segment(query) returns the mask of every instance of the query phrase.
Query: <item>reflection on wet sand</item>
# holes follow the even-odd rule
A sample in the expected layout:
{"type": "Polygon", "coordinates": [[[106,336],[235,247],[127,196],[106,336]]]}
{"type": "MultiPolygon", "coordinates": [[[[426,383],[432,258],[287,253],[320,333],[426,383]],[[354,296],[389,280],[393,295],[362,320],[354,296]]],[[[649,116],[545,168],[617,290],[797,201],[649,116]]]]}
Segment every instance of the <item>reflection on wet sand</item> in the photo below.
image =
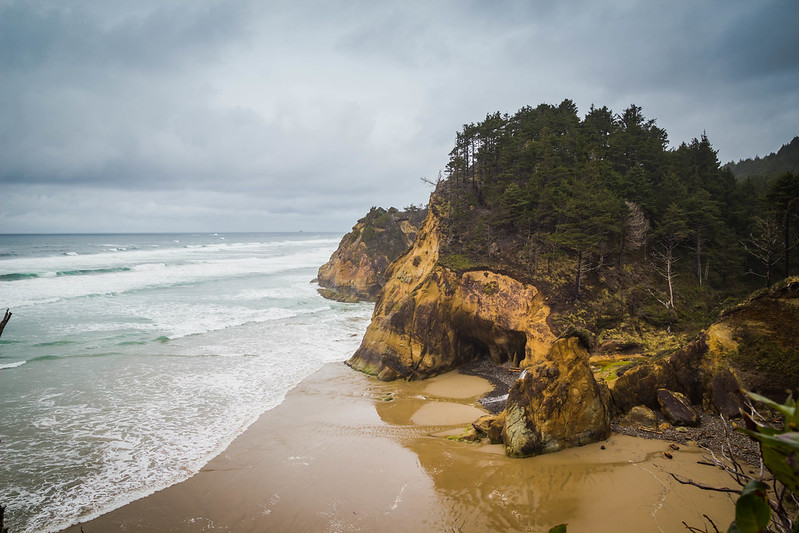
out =
{"type": "Polygon", "coordinates": [[[613,531],[684,531],[681,521],[700,526],[705,512],[719,525],[731,522],[733,507],[725,495],[682,486],[669,479],[667,471],[694,477],[710,484],[728,485],[725,473],[695,464],[698,452],[683,448],[670,460],[663,456],[666,443],[619,436],[598,444],[529,459],[508,459],[501,446],[456,442],[443,436],[460,430],[483,412],[473,404],[490,386],[479,378],[449,374],[424,382],[383,383],[341,365],[328,365],[289,393],[283,405],[266,413],[227,449],[192,478],[83,524],[85,533],[113,531],[226,531],[247,532],[348,531],[521,531],[546,532],[553,525],[567,521],[570,533],[613,531]]]}
{"type": "MultiPolygon", "coordinates": [[[[669,460],[662,452],[668,448],[665,442],[617,435],[605,442],[529,459],[507,459],[501,445],[477,444],[446,440],[441,436],[459,431],[441,431],[454,404],[468,407],[484,391],[476,390],[472,396],[463,393],[465,387],[451,397],[439,385],[424,387],[412,382],[392,391],[393,402],[375,404],[378,415],[389,424],[415,423],[430,426],[426,437],[403,439],[403,445],[415,453],[421,466],[433,481],[453,531],[546,531],[555,524],[568,523],[570,532],[667,531],[685,531],[682,521],[698,526],[705,524],[701,514],[706,514],[718,524],[728,524],[732,519],[732,505],[728,496],[679,485],[668,473],[701,479],[707,483],[728,486],[730,481],[722,471],[695,464],[701,457],[700,449],[684,447],[669,460]],[[420,406],[420,395],[427,399],[420,406]],[[419,415],[424,410],[424,423],[419,415]]],[[[465,377],[454,375],[453,380],[465,377]]]]}

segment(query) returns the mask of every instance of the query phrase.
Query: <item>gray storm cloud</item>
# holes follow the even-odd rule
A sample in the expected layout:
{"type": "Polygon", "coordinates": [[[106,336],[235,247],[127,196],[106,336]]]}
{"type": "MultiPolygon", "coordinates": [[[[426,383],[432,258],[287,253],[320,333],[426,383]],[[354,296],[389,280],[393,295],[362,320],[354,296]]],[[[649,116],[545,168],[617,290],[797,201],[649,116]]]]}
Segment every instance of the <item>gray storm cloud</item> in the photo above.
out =
{"type": "Polygon", "coordinates": [[[634,102],[669,132],[672,147],[706,132],[723,162],[770,153],[799,133],[799,68],[798,5],[794,2],[614,2],[426,2],[224,2],[198,1],[89,2],[0,1],[0,232],[347,230],[370,206],[424,203],[430,190],[418,179],[443,169],[456,129],[493,111],[512,112],[523,106],[572,98],[584,113],[593,102],[619,112],[634,102]]]}

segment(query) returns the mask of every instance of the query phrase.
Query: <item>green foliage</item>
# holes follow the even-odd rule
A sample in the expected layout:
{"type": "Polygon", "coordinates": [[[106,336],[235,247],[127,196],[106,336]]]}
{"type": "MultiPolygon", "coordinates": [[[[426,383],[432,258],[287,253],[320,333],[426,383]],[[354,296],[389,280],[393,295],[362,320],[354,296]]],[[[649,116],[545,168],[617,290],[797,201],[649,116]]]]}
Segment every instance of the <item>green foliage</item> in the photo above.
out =
{"type": "Polygon", "coordinates": [[[740,181],[748,177],[764,176],[763,177],[773,176],[781,173],[788,172],[799,173],[799,137],[794,137],[790,142],[782,146],[778,152],[770,154],[762,158],[758,157],[742,160],[737,163],[729,163],[725,166],[730,169],[740,181]]]}
{"type": "Polygon", "coordinates": [[[436,189],[442,232],[442,263],[461,271],[481,264],[508,271],[545,289],[555,312],[570,311],[607,297],[599,293],[606,288],[617,294],[614,312],[604,312],[605,304],[594,306],[595,316],[582,319],[595,335],[605,328],[630,327],[645,308],[647,320],[658,327],[694,332],[707,325],[719,301],[744,295],[763,282],[757,276],[791,273],[789,253],[799,245],[799,197],[793,202],[796,180],[786,178],[771,188],[752,182],[737,181],[731,171],[722,167],[706,134],[669,150],[667,134],[635,104],[617,114],[606,107],[592,107],[581,120],[574,102],[568,99],[556,105],[525,106],[512,115],[494,113],[457,131],[444,178],[436,189]],[[756,217],[766,210],[784,213],[781,235],[787,238],[784,253],[767,267],[750,257],[741,243],[748,240],[756,217]]]}
{"type": "Polygon", "coordinates": [[[799,410],[795,401],[790,396],[784,404],[779,404],[767,398],[751,392],[747,392],[749,397],[778,411],[784,418],[783,429],[772,428],[758,424],[750,417],[745,417],[747,427],[739,430],[760,442],[763,461],[773,476],[795,494],[799,494],[799,410]]]}
{"type": "Polygon", "coordinates": [[[550,529],[548,533],[567,533],[567,524],[561,524],[555,526],[550,529]]]}
{"type": "Polygon", "coordinates": [[[462,272],[474,268],[478,266],[470,257],[459,254],[447,254],[449,255],[444,255],[439,258],[439,263],[444,266],[452,270],[462,272]]]}
{"type": "Polygon", "coordinates": [[[728,533],[760,533],[765,531],[771,519],[771,509],[768,502],[767,490],[768,488],[764,483],[754,480],[750,480],[744,487],[739,498],[736,503],[735,516],[735,521],[728,530],[728,533]]]}
{"type": "Polygon", "coordinates": [[[680,316],[674,308],[667,308],[658,303],[652,303],[641,310],[641,318],[646,322],[654,326],[661,328],[669,328],[679,324],[680,316]]]}
{"type": "Polygon", "coordinates": [[[361,233],[361,241],[368,245],[371,244],[374,239],[376,232],[373,226],[369,225],[364,227],[361,233]]]}
{"type": "MultiPolygon", "coordinates": [[[[795,401],[789,396],[784,404],[780,404],[758,394],[747,392],[748,397],[765,405],[779,413],[784,419],[783,427],[778,429],[757,423],[751,416],[744,414],[744,419],[747,427],[737,429],[760,442],[760,452],[763,463],[775,480],[774,492],[788,490],[795,495],[799,493],[799,410],[795,401]]],[[[735,520],[728,529],[728,533],[761,533],[769,531],[789,531],[795,532],[799,529],[795,509],[789,511],[783,504],[783,497],[779,496],[774,502],[769,499],[769,487],[760,480],[750,479],[744,486],[736,503],[735,520]]]]}
{"type": "Polygon", "coordinates": [[[403,232],[401,223],[408,221],[413,227],[418,228],[427,213],[427,209],[422,209],[411,206],[408,211],[400,211],[393,207],[387,210],[380,207],[372,207],[365,217],[359,220],[355,228],[341,242],[352,244],[359,239],[365,246],[364,251],[370,258],[385,258],[389,262],[393,261],[405,252],[409,246],[410,238],[403,232]]]}
{"type": "MultiPolygon", "coordinates": [[[[779,377],[780,381],[788,387],[799,382],[799,350],[792,346],[783,347],[771,336],[755,330],[745,329],[738,340],[738,349],[731,357],[739,368],[749,368],[771,373],[779,377]]],[[[786,320],[786,324],[791,322],[786,320]]]]}
{"type": "Polygon", "coordinates": [[[498,285],[496,281],[491,281],[491,282],[483,284],[481,288],[483,294],[490,295],[496,294],[498,291],[498,285]]]}

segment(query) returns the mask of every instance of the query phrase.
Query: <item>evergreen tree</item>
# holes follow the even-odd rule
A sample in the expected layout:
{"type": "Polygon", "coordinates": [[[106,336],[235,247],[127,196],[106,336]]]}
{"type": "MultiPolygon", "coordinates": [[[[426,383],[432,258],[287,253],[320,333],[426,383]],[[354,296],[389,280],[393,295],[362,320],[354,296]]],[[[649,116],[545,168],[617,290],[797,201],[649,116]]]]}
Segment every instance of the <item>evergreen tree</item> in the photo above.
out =
{"type": "Polygon", "coordinates": [[[794,247],[797,233],[791,229],[796,223],[799,210],[799,176],[789,173],[780,176],[771,186],[767,194],[768,203],[781,221],[783,237],[783,257],[785,277],[789,277],[791,272],[790,250],[794,247]]]}

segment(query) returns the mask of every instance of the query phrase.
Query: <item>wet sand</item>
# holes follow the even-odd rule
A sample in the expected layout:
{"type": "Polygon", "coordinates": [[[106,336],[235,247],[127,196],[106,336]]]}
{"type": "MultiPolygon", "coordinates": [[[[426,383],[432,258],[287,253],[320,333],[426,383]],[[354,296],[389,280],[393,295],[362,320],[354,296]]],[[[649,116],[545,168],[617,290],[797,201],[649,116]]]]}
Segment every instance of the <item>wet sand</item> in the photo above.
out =
{"type": "MultiPolygon", "coordinates": [[[[241,532],[394,531],[521,531],[546,532],[554,525],[568,522],[568,532],[686,532],[682,522],[704,528],[705,513],[724,531],[733,518],[733,502],[727,495],[680,485],[669,476],[671,472],[717,486],[732,486],[726,474],[716,468],[695,464],[703,456],[698,448],[683,446],[666,459],[667,442],[614,434],[608,441],[529,459],[508,459],[501,446],[452,441],[445,436],[459,431],[484,412],[475,401],[494,387],[482,378],[452,373],[422,382],[383,383],[336,363],[324,367],[289,393],[283,403],[260,418],[226,450],[188,480],[82,524],[84,533],[123,531],[166,532],[227,531],[241,532]]],[[[80,525],[65,531],[79,533],[80,525]]]]}

